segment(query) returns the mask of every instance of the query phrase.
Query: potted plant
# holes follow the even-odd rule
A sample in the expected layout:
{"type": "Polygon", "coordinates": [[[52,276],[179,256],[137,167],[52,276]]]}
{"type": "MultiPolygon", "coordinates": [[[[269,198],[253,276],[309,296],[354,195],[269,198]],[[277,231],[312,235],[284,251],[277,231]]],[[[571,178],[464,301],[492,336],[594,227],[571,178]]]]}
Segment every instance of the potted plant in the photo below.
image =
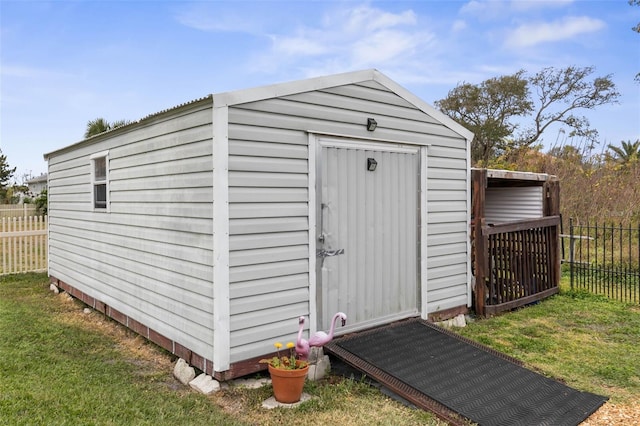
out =
{"type": "Polygon", "coordinates": [[[273,345],[277,348],[277,356],[267,359],[260,360],[260,363],[266,363],[271,377],[274,396],[277,401],[283,403],[293,403],[298,402],[301,398],[304,383],[309,367],[307,362],[296,358],[295,345],[290,341],[286,346],[289,351],[289,355],[281,356],[280,351],[282,347],[282,343],[277,342],[273,345]]]}

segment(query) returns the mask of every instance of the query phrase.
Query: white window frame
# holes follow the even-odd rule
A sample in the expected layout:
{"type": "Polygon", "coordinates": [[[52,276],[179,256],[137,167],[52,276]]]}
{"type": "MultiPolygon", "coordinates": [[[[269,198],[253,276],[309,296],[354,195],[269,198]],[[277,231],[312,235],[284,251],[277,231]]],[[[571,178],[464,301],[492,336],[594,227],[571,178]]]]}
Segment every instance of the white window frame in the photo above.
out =
{"type": "Polygon", "coordinates": [[[91,203],[93,211],[100,212],[110,212],[109,181],[109,151],[103,151],[91,155],[90,158],[91,182],[91,203]],[[96,186],[105,184],[106,196],[106,203],[105,207],[100,207],[96,206],[96,186]],[[97,180],[95,174],[95,167],[96,159],[105,158],[105,175],[104,179],[97,180]]]}

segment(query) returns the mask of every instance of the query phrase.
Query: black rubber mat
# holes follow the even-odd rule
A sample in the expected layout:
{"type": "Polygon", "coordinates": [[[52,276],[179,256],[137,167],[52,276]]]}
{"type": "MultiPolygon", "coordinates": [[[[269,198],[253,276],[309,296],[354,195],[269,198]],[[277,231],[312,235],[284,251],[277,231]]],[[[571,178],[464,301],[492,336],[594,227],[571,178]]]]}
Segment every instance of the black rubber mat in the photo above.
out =
{"type": "Polygon", "coordinates": [[[403,322],[339,338],[327,345],[325,349],[378,380],[388,378],[394,390],[411,401],[420,401],[412,395],[421,394],[469,420],[482,425],[577,425],[598,409],[608,398],[576,390],[525,368],[509,357],[470,341],[422,320],[410,320],[403,322]]]}

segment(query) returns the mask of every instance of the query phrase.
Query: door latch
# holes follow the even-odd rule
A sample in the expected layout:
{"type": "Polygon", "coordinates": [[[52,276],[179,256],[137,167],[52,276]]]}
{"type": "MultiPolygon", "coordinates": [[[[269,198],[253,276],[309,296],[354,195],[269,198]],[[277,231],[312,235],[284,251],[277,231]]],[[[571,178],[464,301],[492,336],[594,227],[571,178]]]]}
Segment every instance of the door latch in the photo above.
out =
{"type": "Polygon", "coordinates": [[[316,253],[317,257],[323,257],[321,258],[331,257],[339,255],[344,254],[344,250],[342,247],[341,249],[331,250],[326,250],[322,249],[317,251],[316,253]]]}

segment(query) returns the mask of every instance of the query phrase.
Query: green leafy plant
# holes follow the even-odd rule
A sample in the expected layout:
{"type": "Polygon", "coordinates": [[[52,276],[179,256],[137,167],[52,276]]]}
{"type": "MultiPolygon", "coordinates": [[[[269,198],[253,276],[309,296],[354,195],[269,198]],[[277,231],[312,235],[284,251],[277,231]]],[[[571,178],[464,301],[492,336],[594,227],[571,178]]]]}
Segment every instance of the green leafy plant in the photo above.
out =
{"type": "Polygon", "coordinates": [[[309,364],[305,361],[297,359],[294,342],[289,342],[285,345],[289,352],[289,355],[280,355],[280,349],[284,346],[279,342],[273,343],[277,350],[277,355],[271,358],[263,359],[258,362],[268,364],[274,368],[286,370],[304,369],[309,364]]]}
{"type": "Polygon", "coordinates": [[[35,203],[37,212],[43,215],[47,215],[48,211],[48,196],[47,189],[43,189],[40,194],[35,200],[35,203]]]}

